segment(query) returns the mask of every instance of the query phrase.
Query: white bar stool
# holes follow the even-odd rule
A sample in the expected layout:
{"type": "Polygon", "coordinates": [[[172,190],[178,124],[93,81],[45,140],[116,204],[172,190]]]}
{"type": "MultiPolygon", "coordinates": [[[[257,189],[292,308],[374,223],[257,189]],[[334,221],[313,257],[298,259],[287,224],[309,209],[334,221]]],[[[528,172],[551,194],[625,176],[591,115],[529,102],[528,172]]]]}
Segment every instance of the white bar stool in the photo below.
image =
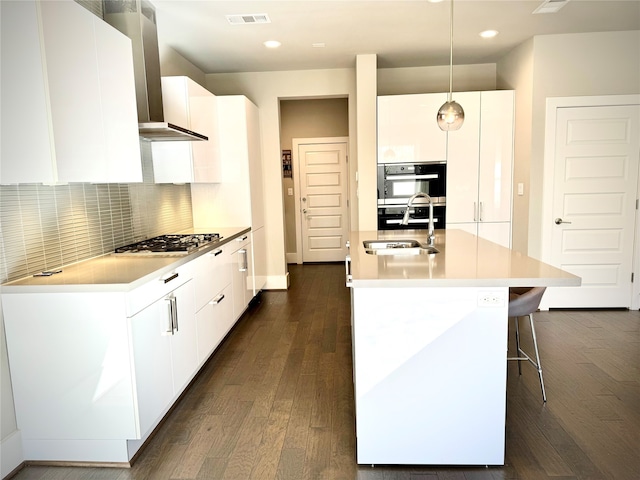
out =
{"type": "Polygon", "coordinates": [[[533,314],[538,308],[546,287],[529,287],[515,288],[513,287],[509,289],[509,295],[508,316],[515,318],[515,333],[516,339],[517,357],[508,357],[507,360],[517,360],[519,373],[521,376],[521,361],[525,360],[529,362],[537,369],[539,377],[543,400],[546,403],[546,395],[544,386],[542,373],[533,318],[533,314]],[[529,319],[535,354],[535,361],[527,353],[523,351],[520,345],[519,318],[529,316],[529,319]]]}

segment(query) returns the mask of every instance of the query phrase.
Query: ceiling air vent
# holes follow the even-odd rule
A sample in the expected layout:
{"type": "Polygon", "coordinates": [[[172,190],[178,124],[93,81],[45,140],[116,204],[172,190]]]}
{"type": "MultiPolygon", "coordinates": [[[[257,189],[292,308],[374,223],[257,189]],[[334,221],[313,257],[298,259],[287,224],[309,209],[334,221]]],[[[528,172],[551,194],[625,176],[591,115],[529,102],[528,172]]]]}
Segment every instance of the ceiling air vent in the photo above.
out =
{"type": "Polygon", "coordinates": [[[568,0],[546,0],[541,4],[532,12],[533,14],[556,13],[570,1],[568,0]]]}
{"type": "Polygon", "coordinates": [[[268,14],[239,14],[237,15],[226,15],[227,20],[231,25],[254,24],[260,24],[271,23],[268,14]]]}

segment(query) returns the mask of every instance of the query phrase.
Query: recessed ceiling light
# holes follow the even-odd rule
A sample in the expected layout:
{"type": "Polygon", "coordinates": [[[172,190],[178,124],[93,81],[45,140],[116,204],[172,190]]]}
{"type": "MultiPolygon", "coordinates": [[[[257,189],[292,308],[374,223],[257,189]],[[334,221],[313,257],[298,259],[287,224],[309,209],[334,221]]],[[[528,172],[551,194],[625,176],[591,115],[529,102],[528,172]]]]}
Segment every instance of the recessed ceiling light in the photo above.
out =
{"type": "Polygon", "coordinates": [[[312,47],[315,48],[323,48],[327,45],[323,42],[318,42],[316,43],[312,43],[312,47]]]}
{"type": "Polygon", "coordinates": [[[480,35],[483,38],[492,38],[498,35],[499,32],[495,30],[485,30],[487,31],[480,32],[479,36],[480,35]]]}
{"type": "Polygon", "coordinates": [[[265,47],[270,48],[277,48],[281,46],[281,43],[278,41],[274,40],[270,40],[264,42],[265,47]]]}

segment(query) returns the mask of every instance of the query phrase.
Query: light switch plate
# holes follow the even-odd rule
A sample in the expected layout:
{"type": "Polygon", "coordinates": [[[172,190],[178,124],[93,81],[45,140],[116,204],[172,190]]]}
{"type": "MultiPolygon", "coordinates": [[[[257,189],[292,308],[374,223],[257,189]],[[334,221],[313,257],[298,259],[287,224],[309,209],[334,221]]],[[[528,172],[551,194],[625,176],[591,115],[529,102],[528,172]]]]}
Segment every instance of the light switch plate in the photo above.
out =
{"type": "Polygon", "coordinates": [[[520,196],[524,195],[524,184],[522,183],[518,183],[517,190],[518,195],[520,196]]]}
{"type": "Polygon", "coordinates": [[[288,194],[288,196],[293,196],[293,188],[289,187],[287,192],[288,194]]]}

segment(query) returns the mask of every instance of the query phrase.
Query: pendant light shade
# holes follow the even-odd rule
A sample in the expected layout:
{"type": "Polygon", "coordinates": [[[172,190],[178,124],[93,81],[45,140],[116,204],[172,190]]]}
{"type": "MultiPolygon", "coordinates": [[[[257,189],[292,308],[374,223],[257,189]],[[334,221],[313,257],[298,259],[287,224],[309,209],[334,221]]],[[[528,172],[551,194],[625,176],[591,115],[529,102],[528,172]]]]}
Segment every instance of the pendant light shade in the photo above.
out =
{"type": "Polygon", "coordinates": [[[458,130],[462,125],[464,121],[464,111],[460,104],[454,101],[448,101],[440,107],[437,116],[437,122],[441,130],[448,131],[458,130]]]}
{"type": "Polygon", "coordinates": [[[444,131],[451,131],[458,130],[462,125],[464,121],[464,111],[461,105],[452,100],[452,87],[453,65],[453,0],[450,0],[450,60],[449,83],[449,87],[448,100],[440,108],[437,114],[437,122],[440,129],[444,131]]]}

